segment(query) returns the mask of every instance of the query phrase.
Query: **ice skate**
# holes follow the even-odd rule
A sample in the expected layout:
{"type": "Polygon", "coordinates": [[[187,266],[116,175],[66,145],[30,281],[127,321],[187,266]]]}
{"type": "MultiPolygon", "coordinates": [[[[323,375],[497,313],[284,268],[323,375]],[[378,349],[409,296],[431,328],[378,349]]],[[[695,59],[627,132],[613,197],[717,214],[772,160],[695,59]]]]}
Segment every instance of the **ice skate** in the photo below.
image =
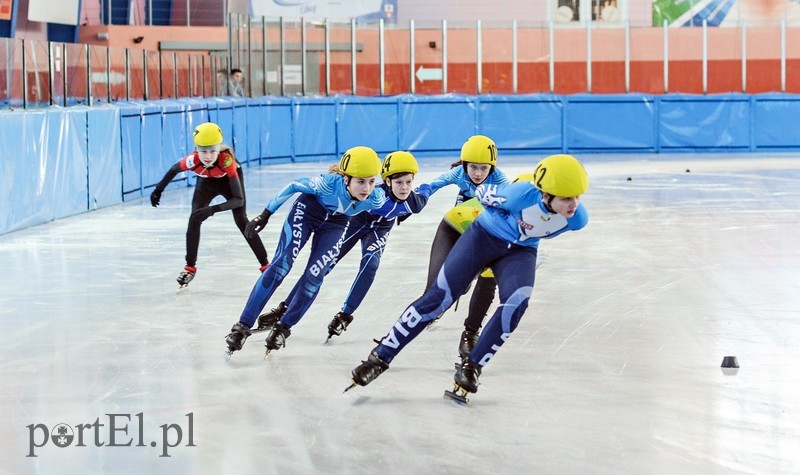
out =
{"type": "Polygon", "coordinates": [[[231,333],[226,336],[226,343],[228,347],[226,353],[228,358],[232,357],[233,352],[241,350],[246,339],[252,334],[249,328],[244,324],[237,322],[231,329],[231,333]]]}
{"type": "MultiPolygon", "coordinates": [[[[465,329],[462,333],[460,342],[459,347],[459,357],[462,362],[466,360],[477,342],[480,336],[478,332],[465,329]]],[[[461,363],[455,363],[455,370],[457,371],[461,368],[461,363]]]]}
{"type": "Polygon", "coordinates": [[[464,404],[469,402],[467,397],[468,393],[473,393],[477,392],[479,384],[479,377],[481,373],[482,367],[472,362],[469,358],[465,358],[460,367],[456,372],[454,376],[454,387],[452,391],[445,391],[443,396],[464,404]]]}
{"type": "Polygon", "coordinates": [[[262,314],[258,317],[257,326],[252,332],[256,333],[272,329],[276,322],[277,323],[287,310],[287,306],[285,301],[282,301],[274,308],[269,311],[262,314]]]}
{"type": "Polygon", "coordinates": [[[447,399],[450,399],[458,403],[465,405],[469,403],[469,399],[467,397],[468,393],[465,389],[461,388],[458,384],[454,383],[454,387],[452,391],[450,390],[445,390],[443,397],[447,399]]]}
{"type": "Polygon", "coordinates": [[[196,267],[186,265],[183,271],[179,275],[177,279],[179,286],[178,292],[187,289],[188,285],[193,279],[197,271],[196,267]]]}
{"type": "Polygon", "coordinates": [[[272,350],[278,350],[281,348],[285,347],[286,340],[291,334],[291,328],[285,327],[279,320],[272,328],[265,340],[266,351],[264,358],[267,358],[272,350]]]}
{"type": "Polygon", "coordinates": [[[338,312],[334,317],[328,326],[328,331],[329,333],[325,343],[328,343],[333,336],[339,336],[346,330],[348,326],[353,320],[353,316],[347,313],[343,312],[338,312]]]}
{"type": "Polygon", "coordinates": [[[344,392],[348,391],[357,385],[361,386],[365,386],[374,380],[389,368],[389,363],[387,363],[378,356],[376,349],[373,349],[369,355],[367,360],[362,362],[359,366],[352,370],[352,384],[345,389],[344,392]]]}

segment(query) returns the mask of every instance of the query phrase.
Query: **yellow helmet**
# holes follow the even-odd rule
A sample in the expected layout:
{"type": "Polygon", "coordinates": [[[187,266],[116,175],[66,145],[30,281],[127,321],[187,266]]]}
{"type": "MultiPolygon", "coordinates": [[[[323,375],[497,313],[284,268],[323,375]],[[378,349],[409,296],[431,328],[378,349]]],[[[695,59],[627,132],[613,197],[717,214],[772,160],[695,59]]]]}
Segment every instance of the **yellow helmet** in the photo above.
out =
{"type": "Polygon", "coordinates": [[[572,197],[581,195],[587,190],[589,185],[588,176],[582,164],[572,155],[558,154],[547,157],[540,161],[533,173],[534,177],[531,183],[543,192],[560,197],[572,197]]]}
{"type": "Polygon", "coordinates": [[[344,154],[340,160],[339,167],[340,172],[351,177],[362,178],[371,177],[380,174],[381,170],[381,162],[376,152],[371,148],[364,146],[359,146],[348,149],[344,154]]]}
{"type": "Polygon", "coordinates": [[[383,180],[392,175],[400,173],[408,173],[417,174],[419,169],[418,164],[415,158],[411,153],[403,151],[395,151],[386,156],[383,162],[381,170],[381,178],[383,180]]]}
{"type": "Polygon", "coordinates": [[[512,183],[525,182],[532,182],[534,178],[534,173],[530,172],[528,173],[524,173],[516,177],[512,182],[512,183]]]}
{"type": "Polygon", "coordinates": [[[462,145],[460,158],[462,162],[485,164],[496,166],[497,162],[497,148],[495,143],[488,137],[481,135],[473,135],[462,145]]]}
{"type": "Polygon", "coordinates": [[[195,145],[199,147],[210,147],[216,145],[221,144],[223,140],[223,135],[220,127],[216,123],[206,122],[207,123],[202,123],[195,127],[193,137],[195,145]]]}

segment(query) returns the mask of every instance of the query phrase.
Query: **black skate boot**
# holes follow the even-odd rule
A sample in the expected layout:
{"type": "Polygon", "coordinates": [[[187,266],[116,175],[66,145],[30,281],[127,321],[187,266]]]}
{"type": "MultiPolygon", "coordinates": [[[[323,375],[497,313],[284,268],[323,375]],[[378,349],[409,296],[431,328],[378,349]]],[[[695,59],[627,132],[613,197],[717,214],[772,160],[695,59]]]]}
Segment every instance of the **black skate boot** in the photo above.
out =
{"type": "Polygon", "coordinates": [[[227,353],[229,357],[233,354],[233,352],[241,350],[246,339],[251,335],[250,329],[244,324],[237,322],[231,329],[231,333],[226,336],[226,343],[228,347],[227,353]]]}
{"type": "Polygon", "coordinates": [[[287,306],[285,301],[281,301],[278,306],[262,314],[258,317],[257,326],[252,333],[256,333],[271,329],[280,319],[284,315],[287,310],[287,306]]]}
{"type": "Polygon", "coordinates": [[[466,360],[479,339],[479,332],[466,329],[462,333],[459,348],[459,356],[462,361],[466,360]]]}
{"type": "Polygon", "coordinates": [[[455,373],[454,380],[457,385],[468,392],[473,393],[477,392],[479,384],[479,377],[483,368],[472,361],[467,357],[461,366],[461,368],[455,373]]]}
{"type": "Polygon", "coordinates": [[[465,404],[469,402],[468,398],[466,397],[468,393],[476,393],[479,385],[479,377],[481,373],[482,367],[473,362],[468,357],[463,360],[461,367],[456,372],[454,376],[454,387],[452,391],[445,391],[444,396],[460,403],[465,404]]]}
{"type": "Polygon", "coordinates": [[[359,366],[352,370],[352,383],[349,387],[345,389],[345,393],[356,385],[365,386],[374,380],[389,368],[389,364],[382,360],[378,355],[376,349],[373,349],[369,355],[367,360],[362,362],[359,366]]]}
{"type": "Polygon", "coordinates": [[[269,354],[272,350],[278,350],[281,348],[285,347],[286,339],[290,336],[291,332],[290,328],[286,327],[278,320],[272,328],[265,340],[265,345],[267,349],[264,358],[266,359],[269,354]]]}
{"type": "Polygon", "coordinates": [[[186,265],[183,271],[178,275],[177,281],[179,284],[179,289],[182,289],[188,286],[188,285],[193,279],[196,273],[197,268],[192,266],[186,265]]]}
{"type": "Polygon", "coordinates": [[[335,335],[338,336],[342,334],[346,330],[348,326],[353,320],[353,316],[347,313],[343,312],[338,312],[334,317],[328,326],[328,337],[326,343],[335,335]]]}

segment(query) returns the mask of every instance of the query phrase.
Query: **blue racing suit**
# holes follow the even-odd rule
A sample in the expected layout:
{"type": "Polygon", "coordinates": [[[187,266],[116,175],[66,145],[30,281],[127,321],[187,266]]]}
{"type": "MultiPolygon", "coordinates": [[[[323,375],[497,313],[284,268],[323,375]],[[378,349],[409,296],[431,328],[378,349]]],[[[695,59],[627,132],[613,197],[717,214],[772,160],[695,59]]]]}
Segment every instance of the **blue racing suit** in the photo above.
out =
{"type": "MultiPolygon", "coordinates": [[[[457,185],[460,190],[455,206],[466,200],[474,197],[476,189],[479,185],[474,184],[462,166],[456,166],[433,180],[430,184],[431,194],[446,186],[453,184],[457,185]]],[[[504,184],[509,182],[505,174],[495,166],[493,170],[487,177],[481,185],[492,184],[504,184]]]]}
{"type": "MultiPolygon", "coordinates": [[[[347,231],[342,241],[338,256],[330,270],[360,241],[362,254],[359,270],[342,307],[342,312],[352,314],[360,305],[372,285],[388,240],[389,234],[398,218],[412,214],[419,213],[425,206],[431,193],[430,185],[424,184],[413,191],[406,200],[398,200],[387,185],[383,184],[379,186],[389,198],[380,208],[370,210],[351,217],[347,231]]],[[[287,304],[292,301],[299,287],[295,286],[287,298],[287,304]]],[[[289,324],[282,319],[284,326],[289,324]]]]}
{"type": "Polygon", "coordinates": [[[575,214],[569,218],[550,212],[542,200],[542,193],[528,181],[507,185],[483,185],[478,188],[476,195],[486,209],[458,240],[445,260],[433,286],[405,310],[376,349],[379,357],[388,363],[433,320],[446,311],[465,290],[476,274],[488,266],[492,268],[499,290],[500,304],[487,324],[469,357],[475,363],[485,366],[514,330],[527,307],[534,283],[538,244],[540,239],[554,237],[564,232],[583,228],[588,223],[588,215],[583,205],[579,204],[575,214]]]}
{"type": "Polygon", "coordinates": [[[305,271],[296,284],[297,291],[291,301],[287,302],[288,309],[282,320],[288,327],[296,324],[314,301],[324,278],[338,255],[348,228],[350,216],[383,206],[387,196],[379,186],[363,201],[355,200],[347,190],[344,176],[337,174],[327,174],[315,177],[298,179],[289,184],[267,203],[266,209],[273,213],[295,193],[302,193],[292,207],[286,220],[271,265],[261,275],[251,292],[239,321],[248,327],[252,327],[260,312],[291,269],[299,253],[313,233],[311,252],[305,271]]]}

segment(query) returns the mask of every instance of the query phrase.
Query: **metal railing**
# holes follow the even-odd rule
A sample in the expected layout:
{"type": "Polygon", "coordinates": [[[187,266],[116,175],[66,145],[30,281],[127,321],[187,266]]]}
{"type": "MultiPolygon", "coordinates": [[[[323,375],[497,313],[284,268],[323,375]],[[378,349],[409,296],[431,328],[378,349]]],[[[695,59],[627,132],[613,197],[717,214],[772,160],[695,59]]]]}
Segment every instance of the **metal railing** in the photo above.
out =
{"type": "Polygon", "coordinates": [[[231,17],[227,50],[198,53],[112,48],[101,46],[0,38],[0,107],[28,107],[90,105],[119,101],[212,96],[223,94],[224,74],[231,66],[245,71],[244,89],[249,96],[280,95],[375,95],[414,94],[641,93],[800,92],[800,29],[786,24],[711,28],[703,21],[702,28],[633,27],[625,21],[621,27],[598,27],[590,22],[579,28],[562,28],[553,24],[530,26],[513,21],[505,25],[476,23],[456,25],[443,21],[434,27],[420,28],[411,20],[405,28],[387,28],[382,20],[373,24],[343,22],[231,17]]]}
{"type": "Polygon", "coordinates": [[[91,45],[0,38],[0,107],[29,108],[52,106],[93,105],[121,101],[213,96],[218,94],[219,84],[213,80],[216,71],[227,71],[226,58],[192,53],[115,48],[91,45]]]}

